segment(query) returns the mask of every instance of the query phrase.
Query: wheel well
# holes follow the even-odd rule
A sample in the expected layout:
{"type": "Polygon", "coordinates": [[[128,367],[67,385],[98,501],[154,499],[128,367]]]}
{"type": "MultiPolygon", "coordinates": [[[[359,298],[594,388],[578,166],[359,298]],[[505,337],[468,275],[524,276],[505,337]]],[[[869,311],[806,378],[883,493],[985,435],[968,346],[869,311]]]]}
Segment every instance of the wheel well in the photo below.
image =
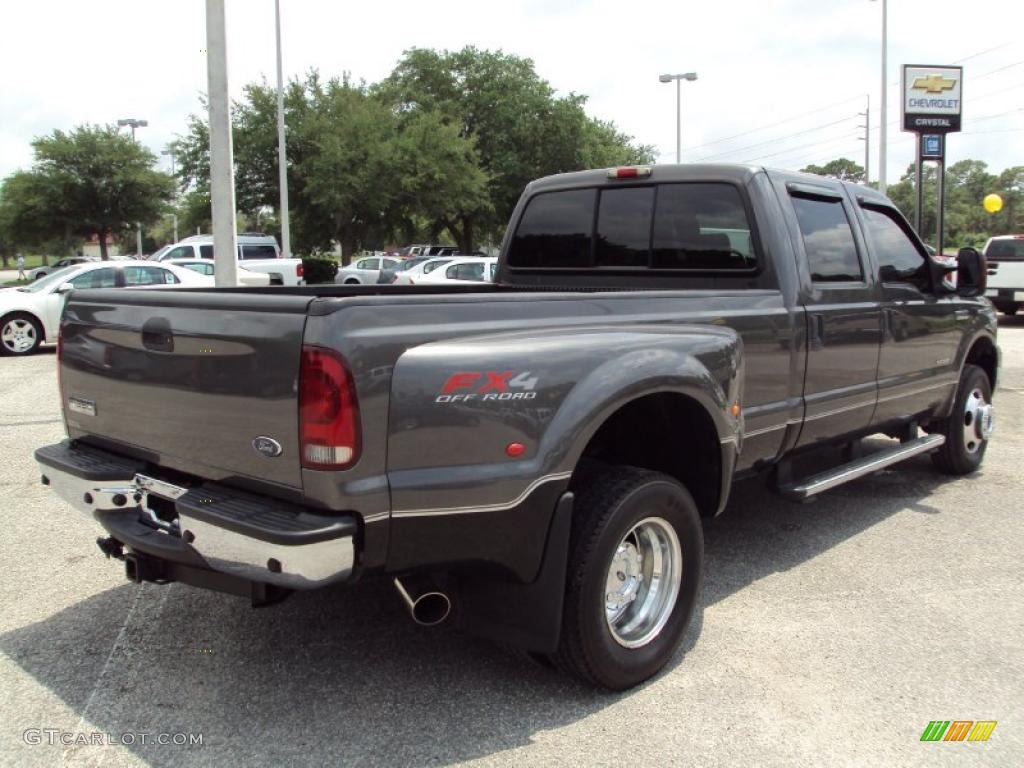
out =
{"type": "Polygon", "coordinates": [[[718,434],[711,417],[701,405],[687,396],[674,393],[659,393],[639,398],[625,405],[608,417],[588,443],[580,460],[591,459],[605,463],[635,466],[662,472],[679,480],[692,495],[702,516],[713,516],[717,509],[721,486],[721,458],[718,434]]]}
{"type": "Polygon", "coordinates": [[[997,353],[994,343],[985,336],[976,341],[968,352],[965,363],[979,366],[987,373],[992,390],[996,389],[997,367],[997,353]]]}

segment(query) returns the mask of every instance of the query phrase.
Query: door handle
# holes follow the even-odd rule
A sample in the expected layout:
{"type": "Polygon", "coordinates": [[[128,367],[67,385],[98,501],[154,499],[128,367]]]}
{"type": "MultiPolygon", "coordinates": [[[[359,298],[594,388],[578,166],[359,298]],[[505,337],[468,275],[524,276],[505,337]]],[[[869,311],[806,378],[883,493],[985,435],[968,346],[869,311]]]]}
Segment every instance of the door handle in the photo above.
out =
{"type": "Polygon", "coordinates": [[[814,313],[810,315],[810,338],[809,340],[810,348],[815,350],[824,348],[825,344],[825,319],[823,314],[814,313]]]}

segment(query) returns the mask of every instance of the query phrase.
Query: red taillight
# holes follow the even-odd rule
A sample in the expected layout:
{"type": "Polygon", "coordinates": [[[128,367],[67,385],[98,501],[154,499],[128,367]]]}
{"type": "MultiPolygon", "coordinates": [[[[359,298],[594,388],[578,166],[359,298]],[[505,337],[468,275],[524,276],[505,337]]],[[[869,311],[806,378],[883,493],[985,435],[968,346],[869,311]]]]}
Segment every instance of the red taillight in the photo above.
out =
{"type": "Polygon", "coordinates": [[[340,355],[328,349],[312,346],[304,346],[301,355],[299,392],[299,420],[301,465],[308,469],[336,470],[349,468],[358,460],[360,447],[359,415],[353,379],[340,355]]]}
{"type": "Polygon", "coordinates": [[[608,174],[608,178],[619,179],[623,179],[645,177],[651,176],[652,172],[651,166],[633,166],[631,167],[625,167],[609,169],[608,174]]]}
{"type": "Polygon", "coordinates": [[[296,266],[296,276],[300,278],[304,277],[304,264],[300,261],[296,266]]]}

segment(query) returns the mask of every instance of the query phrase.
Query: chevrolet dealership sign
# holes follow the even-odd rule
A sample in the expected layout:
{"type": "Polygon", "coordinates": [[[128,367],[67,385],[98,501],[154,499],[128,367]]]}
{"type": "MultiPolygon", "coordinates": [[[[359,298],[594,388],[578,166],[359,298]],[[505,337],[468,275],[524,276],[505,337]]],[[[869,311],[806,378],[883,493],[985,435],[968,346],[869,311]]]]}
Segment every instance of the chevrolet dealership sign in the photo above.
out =
{"type": "Polygon", "coordinates": [[[903,65],[902,92],[903,129],[920,133],[942,133],[960,130],[962,99],[962,68],[955,66],[937,66],[903,65]]]}

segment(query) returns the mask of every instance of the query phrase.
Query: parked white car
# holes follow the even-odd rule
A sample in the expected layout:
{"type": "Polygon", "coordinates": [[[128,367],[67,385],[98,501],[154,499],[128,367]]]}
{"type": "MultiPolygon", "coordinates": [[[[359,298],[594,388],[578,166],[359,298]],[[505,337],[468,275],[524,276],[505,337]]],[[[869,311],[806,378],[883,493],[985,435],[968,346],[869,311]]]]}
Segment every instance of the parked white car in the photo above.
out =
{"type": "Polygon", "coordinates": [[[338,270],[334,282],[338,284],[364,284],[368,285],[377,284],[381,269],[390,270],[394,269],[402,263],[398,258],[371,256],[358,259],[349,265],[338,270]]]}
{"type": "Polygon", "coordinates": [[[56,341],[66,294],[74,290],[88,288],[170,288],[178,286],[200,287],[213,285],[213,279],[179,266],[141,261],[100,261],[64,267],[28,285],[16,288],[0,289],[0,353],[11,355],[26,355],[37,351],[41,344],[56,341]]]}
{"type": "Polygon", "coordinates": [[[27,272],[27,278],[31,281],[39,279],[60,269],[67,266],[98,261],[97,257],[81,256],[62,258],[49,265],[38,267],[27,272]]]}
{"type": "MultiPolygon", "coordinates": [[[[215,262],[210,259],[174,259],[163,263],[169,263],[189,269],[201,275],[215,277],[215,262]]],[[[238,284],[242,286],[267,286],[271,284],[271,279],[268,274],[252,271],[238,264],[237,271],[238,284]]]]}
{"type": "MultiPolygon", "coordinates": [[[[238,256],[240,263],[250,271],[268,274],[272,285],[287,285],[291,286],[304,284],[302,259],[284,259],[274,237],[266,235],[246,234],[238,234],[237,238],[238,256]]],[[[153,258],[161,262],[182,259],[214,259],[213,235],[195,235],[182,240],[166,250],[161,249],[153,258]]]]}
{"type": "Polygon", "coordinates": [[[417,280],[415,284],[466,284],[486,282],[493,282],[497,267],[497,258],[466,257],[451,259],[447,265],[437,269],[417,280]]]}
{"type": "Polygon", "coordinates": [[[398,285],[411,285],[421,283],[425,277],[433,272],[440,267],[451,262],[453,257],[445,257],[441,258],[428,259],[417,263],[405,270],[400,269],[395,274],[395,278],[392,283],[398,285]]]}

